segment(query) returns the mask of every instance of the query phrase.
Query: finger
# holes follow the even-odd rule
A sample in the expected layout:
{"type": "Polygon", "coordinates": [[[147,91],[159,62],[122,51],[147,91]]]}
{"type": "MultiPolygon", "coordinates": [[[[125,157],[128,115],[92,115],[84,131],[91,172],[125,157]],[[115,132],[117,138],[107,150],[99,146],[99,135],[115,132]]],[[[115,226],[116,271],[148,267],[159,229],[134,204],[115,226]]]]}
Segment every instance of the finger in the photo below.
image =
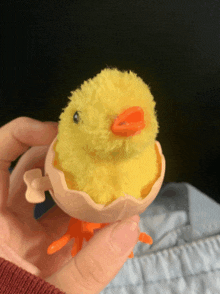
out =
{"type": "MultiPolygon", "coordinates": [[[[54,240],[58,239],[59,238],[66,233],[67,228],[70,221],[71,217],[62,210],[59,206],[55,205],[47,211],[39,220],[38,218],[38,223],[43,227],[48,236],[49,236],[54,240]]],[[[70,250],[69,254],[71,252],[71,248],[70,250]]]]}
{"type": "Polygon", "coordinates": [[[8,169],[13,161],[19,156],[25,152],[31,146],[49,145],[57,134],[57,127],[52,126],[52,124],[45,123],[26,117],[19,117],[0,128],[0,210],[6,207],[8,197],[9,181],[9,174],[8,169]]]}
{"type": "Polygon", "coordinates": [[[24,196],[26,191],[27,187],[23,179],[23,176],[25,172],[31,169],[37,168],[41,169],[43,174],[45,158],[49,147],[49,145],[47,146],[35,146],[30,148],[19,160],[10,177],[10,181],[9,194],[8,199],[7,206],[11,207],[12,210],[16,210],[16,212],[22,214],[26,217],[30,216],[33,217],[33,209],[35,205],[34,203],[29,203],[24,196]]]}
{"type": "Polygon", "coordinates": [[[138,240],[139,233],[138,224],[140,217],[138,216],[134,216],[124,221],[118,222],[106,227],[97,233],[79,253],[59,271],[46,279],[47,281],[66,293],[85,293],[92,294],[99,293],[116,275],[122,267],[138,240]]]}

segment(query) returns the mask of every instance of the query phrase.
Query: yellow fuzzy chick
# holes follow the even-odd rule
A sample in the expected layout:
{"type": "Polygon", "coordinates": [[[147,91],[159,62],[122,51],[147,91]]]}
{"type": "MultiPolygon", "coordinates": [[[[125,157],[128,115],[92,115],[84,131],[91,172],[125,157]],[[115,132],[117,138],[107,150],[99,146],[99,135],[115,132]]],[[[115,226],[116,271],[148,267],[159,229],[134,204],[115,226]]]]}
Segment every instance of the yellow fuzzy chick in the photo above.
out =
{"type": "Polygon", "coordinates": [[[131,195],[136,198],[144,198],[148,193],[159,175],[159,164],[157,158],[157,152],[155,148],[155,142],[158,131],[158,124],[155,111],[155,103],[148,86],[133,72],[122,72],[116,69],[107,68],[101,71],[97,76],[84,82],[79,89],[71,93],[70,101],[60,116],[58,137],[55,146],[57,168],[64,172],[68,188],[86,192],[96,203],[107,205],[116,199],[127,194],[131,195]]]}

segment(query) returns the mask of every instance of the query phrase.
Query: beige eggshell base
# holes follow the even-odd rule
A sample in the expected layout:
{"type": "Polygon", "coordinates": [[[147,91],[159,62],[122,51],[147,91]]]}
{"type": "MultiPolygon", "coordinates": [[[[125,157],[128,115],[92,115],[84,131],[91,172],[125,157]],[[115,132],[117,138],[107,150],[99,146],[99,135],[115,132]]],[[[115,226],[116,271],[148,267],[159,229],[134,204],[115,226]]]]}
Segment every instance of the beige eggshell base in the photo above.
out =
{"type": "Polygon", "coordinates": [[[156,197],[162,185],[165,173],[165,160],[160,143],[156,140],[156,146],[160,164],[160,174],[149,193],[144,199],[137,199],[129,195],[124,196],[117,199],[107,206],[100,204],[96,204],[88,194],[84,192],[68,189],[65,179],[64,173],[53,166],[55,154],[53,147],[57,139],[56,137],[50,146],[47,154],[45,164],[45,176],[49,177],[52,187],[49,191],[57,205],[66,213],[72,217],[88,222],[101,223],[108,223],[127,218],[134,215],[143,213],[147,207],[151,204],[156,197]]]}

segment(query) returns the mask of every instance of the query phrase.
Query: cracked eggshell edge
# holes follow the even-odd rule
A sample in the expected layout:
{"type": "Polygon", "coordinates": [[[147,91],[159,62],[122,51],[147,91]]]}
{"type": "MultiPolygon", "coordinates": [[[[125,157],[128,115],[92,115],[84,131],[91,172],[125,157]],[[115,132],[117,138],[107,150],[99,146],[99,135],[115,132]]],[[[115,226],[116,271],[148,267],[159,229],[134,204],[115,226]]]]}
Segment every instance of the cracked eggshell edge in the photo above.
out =
{"type": "Polygon", "coordinates": [[[63,172],[54,167],[53,163],[55,154],[53,147],[57,139],[56,137],[49,148],[45,162],[45,175],[48,175],[53,189],[49,190],[56,204],[66,213],[72,217],[88,222],[101,223],[109,223],[125,219],[134,215],[143,213],[147,207],[151,204],[158,194],[163,182],[165,171],[165,160],[160,143],[157,140],[155,144],[160,161],[160,174],[159,176],[153,185],[148,195],[143,199],[138,199],[126,194],[126,195],[115,200],[107,206],[100,204],[96,204],[88,194],[82,191],[70,190],[67,186],[63,172]]]}

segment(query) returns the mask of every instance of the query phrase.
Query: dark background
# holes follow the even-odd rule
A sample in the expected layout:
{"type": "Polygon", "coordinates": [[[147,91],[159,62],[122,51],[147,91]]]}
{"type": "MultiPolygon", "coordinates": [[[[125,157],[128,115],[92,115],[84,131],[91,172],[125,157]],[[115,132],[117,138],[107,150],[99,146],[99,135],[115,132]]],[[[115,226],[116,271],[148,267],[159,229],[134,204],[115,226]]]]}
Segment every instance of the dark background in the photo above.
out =
{"type": "Polygon", "coordinates": [[[170,1],[107,0],[103,1],[59,1],[10,1],[0,4],[1,18],[1,33],[0,126],[19,116],[27,116],[44,121],[49,120],[57,121],[60,113],[67,103],[67,96],[86,79],[91,78],[107,66],[116,67],[121,70],[133,70],[149,85],[155,98],[160,128],[158,139],[161,143],[167,164],[165,182],[189,182],[220,203],[220,85],[220,6],[219,1],[210,0],[170,1]]]}

